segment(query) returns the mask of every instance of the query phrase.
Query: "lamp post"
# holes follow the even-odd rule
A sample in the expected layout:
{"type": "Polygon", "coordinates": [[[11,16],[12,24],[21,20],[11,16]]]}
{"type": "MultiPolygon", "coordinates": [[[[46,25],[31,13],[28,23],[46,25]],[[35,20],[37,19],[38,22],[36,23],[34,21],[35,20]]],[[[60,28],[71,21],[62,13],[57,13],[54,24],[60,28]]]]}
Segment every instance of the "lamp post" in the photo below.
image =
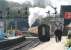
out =
{"type": "Polygon", "coordinates": [[[2,11],[0,11],[0,19],[2,19],[2,11]]]}
{"type": "Polygon", "coordinates": [[[8,8],[10,7],[6,8],[7,12],[7,17],[9,17],[9,13],[10,15],[9,10],[11,8],[8,8]]]}
{"type": "Polygon", "coordinates": [[[7,29],[9,21],[6,19],[9,18],[9,8],[10,7],[6,8],[6,12],[7,12],[5,19],[5,26],[6,24],[5,29],[6,29],[5,32],[8,36],[7,32],[8,34],[8,30],[7,29]]]}
{"type": "Polygon", "coordinates": [[[47,11],[49,12],[45,12],[49,14],[49,18],[50,16],[50,11],[47,11]]]}
{"type": "Polygon", "coordinates": [[[54,9],[55,11],[54,15],[55,13],[55,18],[57,13],[57,12],[56,8],[57,10],[56,6],[54,9]]]}

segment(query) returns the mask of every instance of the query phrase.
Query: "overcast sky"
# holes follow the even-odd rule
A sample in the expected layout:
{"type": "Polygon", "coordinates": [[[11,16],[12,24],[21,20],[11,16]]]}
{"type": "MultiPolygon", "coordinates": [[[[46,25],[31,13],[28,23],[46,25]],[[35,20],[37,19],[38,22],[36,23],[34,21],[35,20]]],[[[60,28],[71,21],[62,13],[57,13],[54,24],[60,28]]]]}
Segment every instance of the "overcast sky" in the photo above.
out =
{"type": "Polygon", "coordinates": [[[8,1],[12,1],[17,2],[21,4],[25,2],[25,1],[29,1],[32,2],[32,0],[6,0],[8,1]]]}
{"type": "MultiPolygon", "coordinates": [[[[51,3],[54,7],[57,7],[57,11],[60,12],[60,7],[61,5],[71,5],[71,0],[49,0],[49,1],[51,1],[51,3]]],[[[14,2],[17,2],[21,4],[24,3],[25,1],[30,1],[31,3],[33,3],[33,0],[7,0],[7,1],[14,1],[14,2]]],[[[49,8],[47,7],[47,9],[49,9],[51,12],[54,12],[52,8],[49,7],[49,8]],[[51,11],[52,10],[52,11],[51,11]]],[[[48,1],[48,0],[47,1],[48,1]]]]}
{"type": "MultiPolygon", "coordinates": [[[[67,3],[71,4],[71,0],[52,0],[54,1],[51,0],[51,2],[55,2],[53,3],[57,2],[61,3],[62,1],[62,3],[69,2],[67,3]]],[[[34,0],[6,0],[8,1],[12,1],[20,3],[22,3],[26,1],[31,1],[32,2],[34,0]]]]}

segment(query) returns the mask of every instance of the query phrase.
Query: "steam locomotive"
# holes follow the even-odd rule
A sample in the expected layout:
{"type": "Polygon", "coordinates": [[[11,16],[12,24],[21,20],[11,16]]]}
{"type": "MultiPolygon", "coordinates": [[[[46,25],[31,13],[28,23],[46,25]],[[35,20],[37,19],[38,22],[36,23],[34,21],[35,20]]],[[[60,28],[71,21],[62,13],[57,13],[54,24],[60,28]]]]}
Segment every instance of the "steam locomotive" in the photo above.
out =
{"type": "Polygon", "coordinates": [[[40,40],[41,41],[46,42],[44,41],[49,41],[50,39],[50,35],[49,30],[50,32],[50,27],[49,26],[45,24],[41,24],[41,25],[34,27],[29,28],[28,31],[29,31],[33,34],[37,35],[40,40]]]}

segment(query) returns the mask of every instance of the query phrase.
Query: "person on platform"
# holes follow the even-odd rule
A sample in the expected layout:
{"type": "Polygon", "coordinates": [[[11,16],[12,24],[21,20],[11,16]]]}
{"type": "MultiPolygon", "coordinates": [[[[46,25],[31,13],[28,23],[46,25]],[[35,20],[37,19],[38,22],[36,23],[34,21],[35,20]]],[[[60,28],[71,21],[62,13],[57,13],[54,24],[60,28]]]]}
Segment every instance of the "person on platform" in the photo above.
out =
{"type": "Polygon", "coordinates": [[[61,41],[62,35],[62,30],[60,29],[56,29],[54,33],[55,35],[56,42],[57,42],[61,41]]]}

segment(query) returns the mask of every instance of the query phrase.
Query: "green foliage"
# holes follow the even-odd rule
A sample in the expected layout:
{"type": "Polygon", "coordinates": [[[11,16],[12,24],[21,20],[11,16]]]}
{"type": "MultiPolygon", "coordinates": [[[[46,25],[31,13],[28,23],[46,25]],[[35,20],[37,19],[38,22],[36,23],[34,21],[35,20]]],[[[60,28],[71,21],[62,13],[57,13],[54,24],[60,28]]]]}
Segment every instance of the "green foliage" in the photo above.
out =
{"type": "Polygon", "coordinates": [[[68,35],[68,31],[69,30],[65,29],[63,31],[63,36],[67,36],[68,35]]]}
{"type": "Polygon", "coordinates": [[[71,39],[67,39],[65,43],[66,48],[67,47],[71,47],[71,39]]]}

